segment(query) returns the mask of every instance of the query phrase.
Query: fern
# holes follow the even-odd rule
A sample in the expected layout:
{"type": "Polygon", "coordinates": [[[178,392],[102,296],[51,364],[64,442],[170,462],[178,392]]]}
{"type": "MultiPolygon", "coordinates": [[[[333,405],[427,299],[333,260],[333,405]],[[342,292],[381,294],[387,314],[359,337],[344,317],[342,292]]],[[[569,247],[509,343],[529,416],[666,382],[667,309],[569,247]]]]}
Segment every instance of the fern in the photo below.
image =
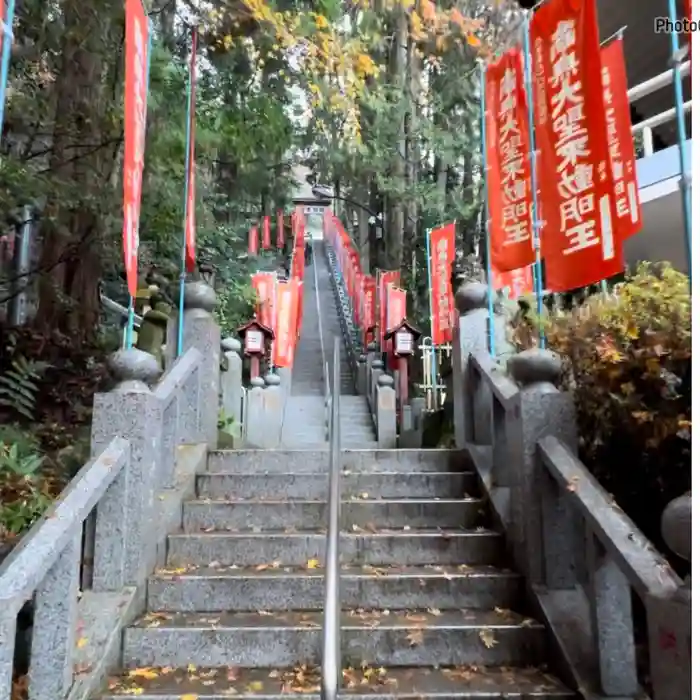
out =
{"type": "Polygon", "coordinates": [[[11,368],[0,376],[0,406],[4,406],[28,420],[35,420],[36,399],[39,389],[37,382],[50,366],[48,363],[28,360],[20,355],[12,361],[11,368]]]}

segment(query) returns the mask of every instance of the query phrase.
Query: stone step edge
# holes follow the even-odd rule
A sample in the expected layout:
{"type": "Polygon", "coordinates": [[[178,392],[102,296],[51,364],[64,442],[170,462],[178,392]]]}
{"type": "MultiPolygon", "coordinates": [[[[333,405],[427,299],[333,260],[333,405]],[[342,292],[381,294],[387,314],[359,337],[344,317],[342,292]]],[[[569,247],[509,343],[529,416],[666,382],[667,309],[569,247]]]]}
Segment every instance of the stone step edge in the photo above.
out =
{"type": "MultiPolygon", "coordinates": [[[[149,578],[153,580],[176,581],[190,579],[242,579],[273,580],[281,578],[296,579],[325,578],[325,568],[317,564],[312,568],[276,567],[272,564],[259,564],[260,568],[231,566],[225,567],[197,566],[164,567],[155,571],[149,578]]],[[[369,567],[374,571],[364,569],[360,566],[351,566],[340,571],[341,578],[380,581],[394,581],[400,579],[408,579],[420,581],[437,580],[461,580],[481,578],[516,579],[522,578],[519,573],[506,568],[492,567],[485,565],[466,566],[464,570],[457,565],[445,565],[441,570],[427,566],[408,567],[406,571],[392,571],[390,567],[369,567]]]]}
{"type": "MultiPolygon", "coordinates": [[[[479,497],[451,498],[447,497],[427,498],[422,497],[414,498],[359,499],[353,500],[344,499],[340,500],[341,507],[358,504],[365,504],[374,506],[386,504],[391,505],[403,504],[412,505],[428,504],[437,505],[462,505],[487,504],[486,499],[479,497]]],[[[284,504],[305,505],[325,505],[328,500],[310,499],[276,499],[272,498],[252,499],[230,499],[192,498],[184,501],[182,505],[213,505],[265,505],[278,506],[284,504]]],[[[272,476],[265,473],[263,476],[272,476]]]]}
{"type": "MultiPolygon", "coordinates": [[[[497,530],[484,528],[467,528],[463,530],[426,528],[407,530],[396,528],[384,528],[379,532],[365,531],[340,531],[341,537],[371,537],[375,538],[386,537],[441,537],[448,539],[502,536],[497,530]]],[[[271,537],[304,538],[313,537],[326,538],[327,534],[319,530],[298,531],[270,530],[238,532],[222,531],[215,530],[210,532],[188,532],[180,531],[169,534],[169,538],[244,538],[267,539],[271,537]]]]}

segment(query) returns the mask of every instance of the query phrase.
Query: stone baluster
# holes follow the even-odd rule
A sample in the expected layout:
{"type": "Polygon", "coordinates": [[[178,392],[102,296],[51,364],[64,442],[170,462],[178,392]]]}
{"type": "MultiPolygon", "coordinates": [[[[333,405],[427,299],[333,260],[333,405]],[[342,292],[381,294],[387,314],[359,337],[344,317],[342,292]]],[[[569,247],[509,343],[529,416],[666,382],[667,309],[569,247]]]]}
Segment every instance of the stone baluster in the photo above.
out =
{"type": "Polygon", "coordinates": [[[273,449],[279,446],[281,439],[282,425],[284,414],[284,399],[281,387],[281,382],[280,377],[269,371],[264,378],[266,388],[263,397],[264,424],[265,430],[262,436],[262,447],[269,449],[273,449]]]}
{"type": "Polygon", "coordinates": [[[468,361],[471,354],[486,351],[488,347],[487,322],[488,317],[487,302],[487,286],[477,282],[468,282],[461,285],[455,293],[455,304],[458,314],[454,335],[452,359],[453,368],[452,377],[453,387],[455,440],[457,448],[465,449],[467,442],[474,442],[474,419],[471,402],[468,369],[468,361]]]}
{"type": "Polygon", "coordinates": [[[367,390],[367,355],[363,353],[360,353],[357,362],[357,390],[359,395],[366,396],[367,390]]]}
{"type": "Polygon", "coordinates": [[[377,399],[378,381],[381,376],[384,375],[384,363],[381,357],[376,357],[372,362],[370,373],[370,400],[371,410],[376,422],[377,414],[377,399]]]}
{"type": "Polygon", "coordinates": [[[216,304],[216,294],[212,288],[202,280],[185,284],[184,297],[184,323],[183,352],[192,347],[198,349],[202,356],[199,368],[199,442],[206,443],[210,449],[216,449],[218,432],[219,392],[219,382],[221,350],[221,338],[220,329],[213,315],[216,304]]]}
{"type": "Polygon", "coordinates": [[[378,446],[381,449],[396,449],[397,439],[396,408],[396,392],[394,388],[394,380],[389,374],[383,374],[377,379],[376,400],[376,419],[378,446]]]}
{"type": "MultiPolygon", "coordinates": [[[[647,596],[646,605],[651,673],[654,700],[691,700],[691,654],[692,632],[691,597],[691,579],[690,574],[675,592],[653,593],[647,596]]],[[[689,492],[670,502],[662,514],[661,531],[666,545],[677,555],[690,563],[691,557],[691,538],[692,512],[691,493],[689,492]]]]}
{"type": "Polygon", "coordinates": [[[572,397],[567,393],[560,392],[554,384],[560,379],[562,368],[561,358],[551,350],[529,349],[509,358],[508,371],[521,388],[511,409],[505,416],[505,432],[513,441],[513,449],[509,451],[511,472],[507,480],[511,488],[511,503],[510,523],[512,547],[522,571],[526,572],[532,584],[544,583],[544,565],[542,551],[542,515],[539,506],[544,477],[538,470],[537,443],[541,438],[551,435],[558,438],[576,454],[577,443],[576,416],[572,397]]]}
{"type": "Polygon", "coordinates": [[[251,381],[251,387],[247,392],[246,441],[246,447],[260,448],[264,446],[267,427],[265,423],[265,380],[261,377],[254,377],[251,381]]]}
{"type": "Polygon", "coordinates": [[[234,419],[240,426],[242,422],[242,390],[243,362],[240,354],[242,347],[239,340],[232,338],[224,338],[221,343],[222,348],[226,362],[226,371],[221,373],[221,406],[226,416],[234,419]]]}
{"type": "Polygon", "coordinates": [[[109,358],[109,367],[119,383],[113,391],[95,394],[92,424],[91,449],[93,457],[99,455],[114,437],[121,437],[128,440],[131,448],[128,463],[111,486],[97,510],[95,526],[93,589],[97,591],[118,590],[122,585],[142,587],[155,564],[157,539],[153,522],[156,512],[155,498],[158,476],[161,472],[162,444],[162,403],[149,388],[156,382],[162,372],[159,363],[152,354],[132,348],[117,352],[109,358]],[[126,539],[123,549],[121,538],[126,539]]]}

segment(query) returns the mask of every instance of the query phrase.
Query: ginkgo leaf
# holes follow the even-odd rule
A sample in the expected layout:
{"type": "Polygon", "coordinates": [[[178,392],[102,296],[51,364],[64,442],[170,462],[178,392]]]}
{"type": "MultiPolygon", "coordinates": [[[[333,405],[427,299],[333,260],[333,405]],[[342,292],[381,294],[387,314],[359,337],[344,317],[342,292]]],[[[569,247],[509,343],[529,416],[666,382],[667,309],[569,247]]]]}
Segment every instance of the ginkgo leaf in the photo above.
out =
{"type": "Polygon", "coordinates": [[[493,630],[489,628],[485,628],[479,632],[479,636],[482,642],[487,649],[491,649],[498,644],[494,634],[493,630]]]}

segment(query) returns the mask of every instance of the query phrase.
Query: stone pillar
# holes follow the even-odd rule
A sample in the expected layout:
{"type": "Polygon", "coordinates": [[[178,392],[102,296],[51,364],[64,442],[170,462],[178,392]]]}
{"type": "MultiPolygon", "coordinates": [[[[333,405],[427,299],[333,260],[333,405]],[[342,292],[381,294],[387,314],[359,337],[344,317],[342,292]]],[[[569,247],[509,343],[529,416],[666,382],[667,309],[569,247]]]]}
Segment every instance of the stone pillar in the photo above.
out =
{"type": "Polygon", "coordinates": [[[505,430],[512,447],[509,451],[511,473],[507,477],[511,487],[510,512],[512,547],[522,571],[529,576],[532,585],[544,582],[544,569],[542,541],[542,516],[540,506],[544,475],[538,471],[537,442],[542,438],[550,435],[559,439],[576,454],[577,448],[577,435],[575,409],[572,396],[558,390],[555,385],[561,377],[562,363],[558,355],[548,350],[530,349],[511,357],[508,362],[508,371],[521,387],[510,411],[505,415],[505,430]]]}
{"type": "Polygon", "coordinates": [[[192,346],[200,351],[202,358],[199,368],[200,389],[199,394],[199,441],[206,443],[210,449],[217,449],[219,394],[219,380],[221,349],[220,329],[212,314],[216,305],[216,295],[213,289],[203,281],[186,283],[184,294],[184,327],[183,352],[192,346]]]}
{"type": "Polygon", "coordinates": [[[221,373],[221,406],[226,416],[231,417],[240,425],[242,424],[242,378],[243,362],[240,355],[241,343],[237,339],[225,338],[221,343],[226,363],[226,370],[221,373]]]}
{"type": "Polygon", "coordinates": [[[378,381],[381,376],[384,375],[384,365],[383,360],[379,357],[373,360],[370,370],[370,376],[369,397],[372,414],[374,415],[376,423],[377,405],[377,397],[378,381]]]}
{"type": "MultiPolygon", "coordinates": [[[[674,591],[654,593],[647,596],[646,605],[652,686],[655,700],[691,700],[691,652],[692,630],[691,599],[691,580],[689,575],[683,585],[674,591]]],[[[663,512],[661,526],[662,535],[669,548],[676,554],[687,561],[691,561],[691,538],[692,512],[691,493],[689,492],[670,502],[663,512]]]]}
{"type": "Polygon", "coordinates": [[[387,374],[383,374],[377,379],[376,402],[376,420],[378,445],[379,449],[396,449],[397,439],[396,398],[396,394],[392,377],[387,374]]]}
{"type": "Polygon", "coordinates": [[[91,451],[94,457],[100,454],[115,436],[128,440],[131,449],[128,463],[107,492],[111,508],[98,507],[95,528],[94,577],[93,590],[114,590],[115,584],[120,577],[123,585],[143,587],[155,564],[157,537],[153,522],[157,511],[154,495],[161,466],[159,462],[162,455],[162,403],[152,392],[149,386],[155,383],[161,372],[158,360],[149,353],[133,348],[119,351],[110,357],[109,366],[119,383],[113,391],[95,394],[92,422],[91,451]],[[115,524],[122,521],[127,532],[119,532],[115,524]],[[123,564],[117,560],[122,558],[120,537],[126,539],[123,549],[123,564]],[[123,576],[119,577],[119,570],[123,570],[123,576]]]}
{"type": "Polygon", "coordinates": [[[265,420],[265,403],[264,398],[265,388],[265,382],[262,377],[256,377],[251,380],[251,387],[248,391],[247,396],[247,404],[246,427],[245,431],[247,447],[260,448],[264,446],[266,429],[265,420]]]}
{"type": "Polygon", "coordinates": [[[264,429],[261,446],[267,449],[272,449],[278,447],[281,441],[282,425],[284,414],[284,397],[280,386],[281,382],[280,378],[274,373],[268,372],[264,378],[266,388],[263,395],[264,429]]]}
{"type": "Polygon", "coordinates": [[[367,356],[364,354],[360,354],[357,361],[358,365],[357,372],[357,391],[359,395],[366,396],[367,390],[367,356]]]}
{"type": "Polygon", "coordinates": [[[487,308],[487,286],[477,282],[469,282],[460,286],[455,293],[455,304],[458,316],[453,336],[452,371],[452,382],[454,425],[456,447],[463,450],[468,442],[473,442],[474,438],[473,432],[474,418],[471,413],[472,408],[468,399],[468,384],[467,368],[469,357],[473,353],[486,351],[488,347],[487,324],[488,313],[487,308]]]}

